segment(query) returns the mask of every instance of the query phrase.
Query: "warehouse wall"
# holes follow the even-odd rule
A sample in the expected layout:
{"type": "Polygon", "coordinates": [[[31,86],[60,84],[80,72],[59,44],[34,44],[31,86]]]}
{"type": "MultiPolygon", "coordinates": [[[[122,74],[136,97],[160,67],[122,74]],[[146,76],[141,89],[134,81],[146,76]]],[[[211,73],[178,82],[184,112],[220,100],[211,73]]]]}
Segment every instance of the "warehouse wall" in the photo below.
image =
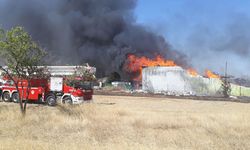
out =
{"type": "MultiPolygon", "coordinates": [[[[205,78],[201,76],[195,77],[190,76],[187,72],[180,67],[149,67],[143,69],[142,78],[142,86],[143,90],[148,92],[155,93],[165,93],[169,95],[187,95],[210,96],[217,96],[221,95],[221,83],[220,79],[213,79],[205,78]]],[[[237,85],[232,84],[232,90],[231,94],[234,96],[250,96],[250,88],[245,87],[241,87],[237,85]]]]}
{"type": "Polygon", "coordinates": [[[149,67],[143,69],[142,82],[143,91],[144,90],[150,92],[156,93],[160,93],[177,94],[186,94],[192,92],[192,90],[189,83],[187,81],[188,77],[184,70],[182,68],[178,67],[149,67]]]}

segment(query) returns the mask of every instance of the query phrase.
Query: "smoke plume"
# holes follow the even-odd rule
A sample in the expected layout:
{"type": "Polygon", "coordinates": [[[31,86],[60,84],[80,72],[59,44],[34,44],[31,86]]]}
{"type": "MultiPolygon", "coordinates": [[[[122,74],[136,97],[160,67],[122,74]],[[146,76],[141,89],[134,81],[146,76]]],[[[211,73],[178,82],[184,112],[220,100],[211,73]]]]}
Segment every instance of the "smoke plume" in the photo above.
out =
{"type": "Polygon", "coordinates": [[[217,30],[205,25],[196,26],[195,30],[192,31],[189,35],[185,46],[189,49],[190,56],[196,56],[192,58],[192,62],[196,68],[202,68],[201,71],[209,67],[221,73],[224,73],[225,63],[228,62],[229,66],[229,73],[235,76],[240,76],[249,75],[250,71],[245,68],[249,68],[250,64],[249,58],[250,54],[250,33],[249,29],[250,23],[250,17],[246,15],[242,14],[233,14],[227,24],[221,30],[217,30]]]}
{"type": "Polygon", "coordinates": [[[162,36],[156,34],[140,25],[136,24],[136,20],[134,17],[133,12],[137,2],[136,0],[20,0],[0,0],[0,22],[1,26],[7,29],[18,25],[22,26],[32,35],[33,39],[37,41],[45,48],[49,51],[50,56],[46,59],[49,64],[60,65],[68,64],[73,65],[87,62],[97,67],[99,75],[104,75],[114,71],[121,72],[122,65],[125,59],[127,54],[131,53],[139,55],[144,55],[149,57],[153,57],[157,54],[161,54],[166,58],[170,58],[178,62],[176,64],[184,64],[185,60],[185,56],[176,51],[171,50],[169,45],[162,36]]]}

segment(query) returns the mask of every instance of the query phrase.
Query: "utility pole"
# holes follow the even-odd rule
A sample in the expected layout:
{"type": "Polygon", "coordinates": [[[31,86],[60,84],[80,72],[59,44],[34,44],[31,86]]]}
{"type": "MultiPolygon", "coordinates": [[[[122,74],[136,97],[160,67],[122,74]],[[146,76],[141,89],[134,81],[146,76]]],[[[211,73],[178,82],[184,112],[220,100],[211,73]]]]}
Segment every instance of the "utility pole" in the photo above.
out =
{"type": "Polygon", "coordinates": [[[231,93],[231,85],[228,79],[229,79],[229,77],[227,71],[228,67],[228,63],[226,61],[225,70],[225,75],[221,77],[222,85],[221,84],[222,88],[222,91],[223,95],[225,98],[229,98],[231,93]]]}
{"type": "Polygon", "coordinates": [[[227,77],[227,65],[228,65],[226,60],[225,72],[225,77],[227,77]]]}

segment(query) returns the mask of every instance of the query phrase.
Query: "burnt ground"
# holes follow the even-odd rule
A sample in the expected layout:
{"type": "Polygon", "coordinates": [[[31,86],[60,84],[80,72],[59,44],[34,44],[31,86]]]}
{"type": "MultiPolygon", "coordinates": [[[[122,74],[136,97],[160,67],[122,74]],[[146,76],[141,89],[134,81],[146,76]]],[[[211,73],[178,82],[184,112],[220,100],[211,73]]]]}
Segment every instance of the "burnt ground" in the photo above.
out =
{"type": "Polygon", "coordinates": [[[206,101],[227,101],[231,102],[246,103],[250,103],[250,97],[238,97],[228,98],[212,96],[186,96],[182,95],[178,96],[171,95],[157,94],[152,93],[134,92],[128,92],[120,90],[95,90],[94,93],[94,95],[99,95],[116,96],[128,96],[141,97],[145,97],[162,98],[179,99],[193,100],[206,101]]]}

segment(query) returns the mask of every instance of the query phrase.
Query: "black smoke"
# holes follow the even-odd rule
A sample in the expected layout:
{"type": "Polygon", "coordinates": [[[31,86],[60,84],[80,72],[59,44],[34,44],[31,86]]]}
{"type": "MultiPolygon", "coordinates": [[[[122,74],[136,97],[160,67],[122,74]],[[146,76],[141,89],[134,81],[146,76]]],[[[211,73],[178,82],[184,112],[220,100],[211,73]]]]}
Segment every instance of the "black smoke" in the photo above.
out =
{"type": "Polygon", "coordinates": [[[145,55],[149,57],[153,57],[157,54],[160,54],[167,58],[170,58],[174,60],[179,64],[185,64],[185,56],[176,51],[171,50],[170,46],[162,36],[156,34],[142,26],[137,24],[133,12],[136,6],[137,0],[0,0],[0,22],[1,26],[7,29],[18,25],[22,26],[32,35],[33,39],[39,42],[43,47],[47,49],[50,55],[46,59],[48,64],[59,65],[64,65],[66,64],[73,65],[87,62],[97,67],[98,73],[100,75],[104,75],[115,71],[122,72],[122,65],[128,53],[131,53],[139,55],[145,55]]]}

